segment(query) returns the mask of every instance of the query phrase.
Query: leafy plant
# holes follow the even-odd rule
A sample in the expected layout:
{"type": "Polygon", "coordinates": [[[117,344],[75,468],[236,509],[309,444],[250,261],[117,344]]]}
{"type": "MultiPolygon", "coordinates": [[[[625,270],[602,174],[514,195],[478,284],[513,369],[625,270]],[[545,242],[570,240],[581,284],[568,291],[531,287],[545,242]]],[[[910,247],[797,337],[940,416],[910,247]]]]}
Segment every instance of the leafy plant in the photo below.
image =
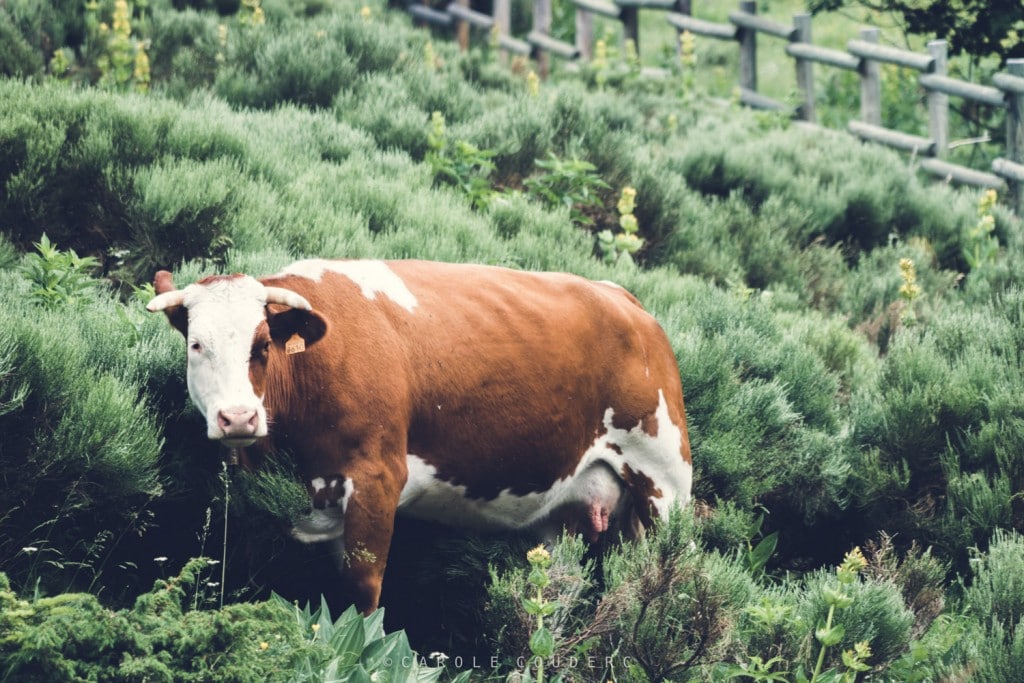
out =
{"type": "MultiPolygon", "coordinates": [[[[766,564],[774,553],[778,543],[778,531],[765,535],[755,546],[748,540],[746,552],[740,556],[744,566],[756,580],[764,574],[766,564]]],[[[757,520],[757,530],[759,533],[764,518],[763,513],[757,520]]]]}
{"type": "MultiPolygon", "coordinates": [[[[850,648],[842,651],[841,658],[845,670],[823,669],[827,651],[841,643],[846,635],[845,626],[837,621],[837,611],[849,608],[853,603],[854,598],[847,588],[858,581],[859,574],[868,564],[858,547],[844,557],[837,570],[834,584],[822,586],[822,595],[829,609],[824,622],[817,625],[813,632],[814,638],[820,645],[814,667],[809,677],[801,665],[792,675],[788,671],[774,670],[777,665],[785,664],[786,659],[779,654],[766,660],[760,655],[750,655],[746,663],[721,667],[718,672],[727,679],[743,678],[759,681],[793,681],[797,683],[811,683],[827,681],[837,683],[853,683],[859,673],[870,669],[866,662],[873,655],[868,641],[859,641],[850,648]]],[[[746,608],[747,615],[761,628],[773,630],[789,621],[797,625],[790,606],[763,599],[760,603],[746,608]]]]}
{"type": "MultiPolygon", "coordinates": [[[[380,609],[368,616],[361,616],[352,605],[335,620],[331,619],[329,607],[323,598],[319,608],[311,610],[309,603],[301,609],[274,593],[269,602],[291,612],[300,633],[305,634],[302,643],[295,651],[291,680],[297,682],[394,680],[392,681],[437,681],[443,668],[424,666],[424,660],[411,649],[404,632],[400,631],[385,635],[383,626],[384,610],[380,609]]],[[[270,647],[268,641],[262,641],[258,647],[263,651],[270,647]]]]}
{"type": "Polygon", "coordinates": [[[436,177],[458,188],[468,196],[473,207],[478,209],[486,207],[494,193],[490,183],[489,177],[495,166],[491,160],[494,155],[492,151],[478,149],[475,145],[463,140],[459,140],[452,143],[448,139],[444,116],[438,111],[434,111],[431,117],[431,128],[428,134],[428,143],[430,150],[427,155],[427,161],[431,166],[436,177]]]}
{"type": "Polygon", "coordinates": [[[570,159],[561,159],[550,151],[547,159],[536,161],[536,166],[543,172],[523,181],[526,189],[540,198],[549,206],[564,206],[570,208],[570,221],[579,226],[593,226],[594,220],[588,215],[587,210],[599,209],[602,205],[599,191],[610,187],[597,173],[596,165],[574,156],[570,159]]]}
{"type": "Polygon", "coordinates": [[[22,275],[31,282],[30,297],[35,303],[45,308],[54,309],[60,306],[79,302],[91,291],[95,288],[98,282],[90,276],[89,271],[98,266],[98,261],[92,257],[81,257],[73,250],[62,251],[52,244],[44,232],[39,242],[33,244],[38,252],[26,256],[22,265],[22,275]]]}

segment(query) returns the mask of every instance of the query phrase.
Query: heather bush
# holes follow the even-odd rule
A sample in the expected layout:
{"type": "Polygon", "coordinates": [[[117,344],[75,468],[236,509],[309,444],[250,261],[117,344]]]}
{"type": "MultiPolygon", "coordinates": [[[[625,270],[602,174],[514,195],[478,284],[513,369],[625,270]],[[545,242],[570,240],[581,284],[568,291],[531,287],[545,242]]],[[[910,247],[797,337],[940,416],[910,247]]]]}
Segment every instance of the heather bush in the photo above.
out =
{"type": "Polygon", "coordinates": [[[933,198],[942,192],[937,188],[924,186],[904,169],[895,152],[878,146],[837,144],[839,133],[793,127],[766,137],[750,136],[749,125],[737,126],[737,118],[704,122],[703,130],[693,132],[692,142],[676,159],[677,168],[694,188],[707,195],[726,197],[737,192],[755,208],[762,206],[769,197],[779,195],[806,209],[810,215],[793,238],[799,247],[820,236],[834,243],[848,243],[861,251],[884,245],[891,234],[920,236],[930,241],[941,265],[948,268],[959,263],[959,235],[964,226],[975,222],[973,208],[952,192],[941,203],[933,198]]]}
{"type": "Polygon", "coordinates": [[[1022,467],[1011,444],[1020,442],[1017,421],[1011,417],[1018,400],[1021,377],[1015,362],[1007,365],[1006,358],[1015,358],[1019,348],[1020,292],[1014,291],[983,309],[948,308],[926,325],[901,329],[892,342],[876,386],[866,386],[855,392],[851,400],[855,441],[861,445],[860,463],[855,467],[855,498],[868,514],[867,523],[934,545],[964,566],[966,548],[983,543],[994,528],[1013,526],[1013,491],[1019,490],[1022,467]]]}
{"type": "Polygon", "coordinates": [[[1024,605],[1022,601],[1024,589],[1020,582],[1024,576],[1024,542],[1019,534],[998,531],[993,537],[987,554],[976,554],[972,559],[972,576],[963,593],[963,607],[965,614],[973,619],[972,629],[960,644],[960,650],[964,652],[971,663],[971,676],[973,680],[989,682],[1018,680],[1024,673],[1024,605]]]}
{"type": "Polygon", "coordinates": [[[1,568],[21,583],[29,579],[44,579],[45,588],[87,587],[97,580],[103,563],[123,535],[142,532],[149,524],[151,503],[165,492],[158,463],[163,443],[160,425],[151,414],[146,381],[157,377],[149,374],[146,364],[162,353],[169,366],[168,347],[157,340],[142,338],[143,311],[130,312],[103,293],[81,291],[91,302],[56,302],[44,308],[32,302],[27,280],[10,270],[2,272],[3,321],[3,409],[0,424],[4,437],[0,453],[4,474],[1,568]]]}
{"type": "Polygon", "coordinates": [[[266,602],[232,604],[219,610],[196,609],[195,597],[208,589],[208,577],[215,563],[203,557],[189,561],[175,577],[156,581],[149,592],[139,595],[131,608],[115,611],[103,606],[92,593],[75,593],[24,600],[11,591],[6,576],[0,573],[0,630],[5,634],[0,646],[0,675],[6,680],[33,681],[76,680],[136,681],[140,680],[187,681],[288,680],[302,681],[363,680],[388,676],[390,680],[435,681],[443,670],[424,665],[428,661],[411,650],[403,632],[384,634],[383,611],[364,619],[351,608],[333,620],[326,604],[314,610],[293,605],[276,595],[266,602]]]}

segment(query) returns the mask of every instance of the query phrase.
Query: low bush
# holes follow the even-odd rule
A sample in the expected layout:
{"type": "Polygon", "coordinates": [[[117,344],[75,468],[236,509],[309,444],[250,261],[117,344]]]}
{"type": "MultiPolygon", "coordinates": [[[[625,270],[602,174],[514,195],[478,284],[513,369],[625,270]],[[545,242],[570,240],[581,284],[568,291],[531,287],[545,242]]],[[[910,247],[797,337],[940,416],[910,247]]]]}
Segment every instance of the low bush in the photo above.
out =
{"type": "Polygon", "coordinates": [[[50,598],[18,599],[4,575],[0,573],[0,661],[0,674],[6,680],[33,681],[70,680],[142,681],[190,681],[287,680],[299,681],[360,680],[390,676],[390,680],[435,681],[443,670],[427,666],[427,659],[412,651],[402,631],[384,635],[383,610],[365,619],[350,608],[333,621],[327,606],[301,609],[276,596],[265,602],[236,604],[212,611],[196,609],[195,604],[214,563],[203,557],[189,561],[175,578],[156,581],[151,590],[136,598],[133,608],[116,611],[103,607],[93,594],[70,593],[50,598]]]}

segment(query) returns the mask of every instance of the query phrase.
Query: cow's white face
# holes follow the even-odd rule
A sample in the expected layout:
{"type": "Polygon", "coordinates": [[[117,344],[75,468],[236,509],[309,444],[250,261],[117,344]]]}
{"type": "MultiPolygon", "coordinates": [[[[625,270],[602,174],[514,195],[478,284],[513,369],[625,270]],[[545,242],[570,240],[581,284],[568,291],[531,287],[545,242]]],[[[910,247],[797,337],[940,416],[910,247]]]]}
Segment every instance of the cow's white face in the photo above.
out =
{"type": "MultiPolygon", "coordinates": [[[[248,446],[256,439],[267,435],[267,420],[262,394],[257,395],[250,377],[250,366],[258,349],[254,348],[257,331],[266,319],[266,296],[264,287],[251,277],[217,280],[209,285],[191,285],[185,289],[184,305],[188,311],[187,346],[187,385],[192,401],[206,418],[208,437],[233,447],[248,446]]],[[[268,338],[260,343],[269,344],[268,338]]]]}
{"type": "Polygon", "coordinates": [[[156,279],[158,295],[146,307],[151,311],[164,311],[172,323],[187,339],[187,386],[192,401],[205,417],[208,437],[231,447],[245,447],[268,434],[267,410],[264,405],[268,359],[276,346],[283,350],[285,341],[294,334],[302,336],[308,345],[320,339],[326,331],[326,323],[302,296],[288,290],[265,286],[252,277],[241,275],[209,278],[180,290],[174,289],[168,273],[161,272],[156,279]],[[271,312],[267,303],[276,304],[279,311],[271,312]]]}

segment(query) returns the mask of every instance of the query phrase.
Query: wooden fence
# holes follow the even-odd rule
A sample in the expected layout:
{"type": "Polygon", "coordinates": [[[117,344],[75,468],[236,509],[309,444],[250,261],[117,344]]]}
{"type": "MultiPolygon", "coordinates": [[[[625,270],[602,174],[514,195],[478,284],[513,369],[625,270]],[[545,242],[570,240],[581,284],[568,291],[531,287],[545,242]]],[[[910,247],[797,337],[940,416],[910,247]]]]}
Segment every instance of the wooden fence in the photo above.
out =
{"type": "Polygon", "coordinates": [[[690,0],[569,0],[576,9],[576,42],[572,45],[551,37],[552,11],[551,0],[534,0],[533,25],[525,40],[510,36],[511,0],[494,0],[492,16],[471,10],[468,0],[454,0],[442,11],[414,1],[406,7],[416,19],[433,25],[452,28],[464,49],[468,47],[471,27],[496,33],[498,47],[507,52],[535,58],[543,75],[547,73],[549,54],[565,60],[591,59],[594,15],[621,21],[624,37],[639,46],[639,10],[664,11],[666,21],[678,31],[738,44],[740,102],[755,108],[789,112],[794,118],[811,123],[815,121],[814,64],[858,72],[861,84],[861,119],[848,122],[848,131],[860,138],[910,152],[919,162],[920,168],[947,181],[1001,190],[1019,215],[1024,216],[1024,59],[1010,59],[1004,72],[995,74],[989,86],[948,77],[946,41],[930,41],[926,54],[880,45],[878,28],[863,28],[858,39],[849,40],[845,51],[813,45],[811,18],[807,13],[794,15],[791,26],[758,16],[754,0],[743,0],[728,17],[728,23],[707,22],[690,16],[690,0]],[[1006,110],[1006,148],[1002,157],[992,161],[991,172],[976,170],[946,161],[950,96],[1006,110]],[[881,63],[919,71],[918,82],[927,94],[928,138],[882,127],[881,63]],[[757,92],[757,39],[761,35],[786,41],[785,53],[793,59],[800,102],[795,108],[757,92]]]}

